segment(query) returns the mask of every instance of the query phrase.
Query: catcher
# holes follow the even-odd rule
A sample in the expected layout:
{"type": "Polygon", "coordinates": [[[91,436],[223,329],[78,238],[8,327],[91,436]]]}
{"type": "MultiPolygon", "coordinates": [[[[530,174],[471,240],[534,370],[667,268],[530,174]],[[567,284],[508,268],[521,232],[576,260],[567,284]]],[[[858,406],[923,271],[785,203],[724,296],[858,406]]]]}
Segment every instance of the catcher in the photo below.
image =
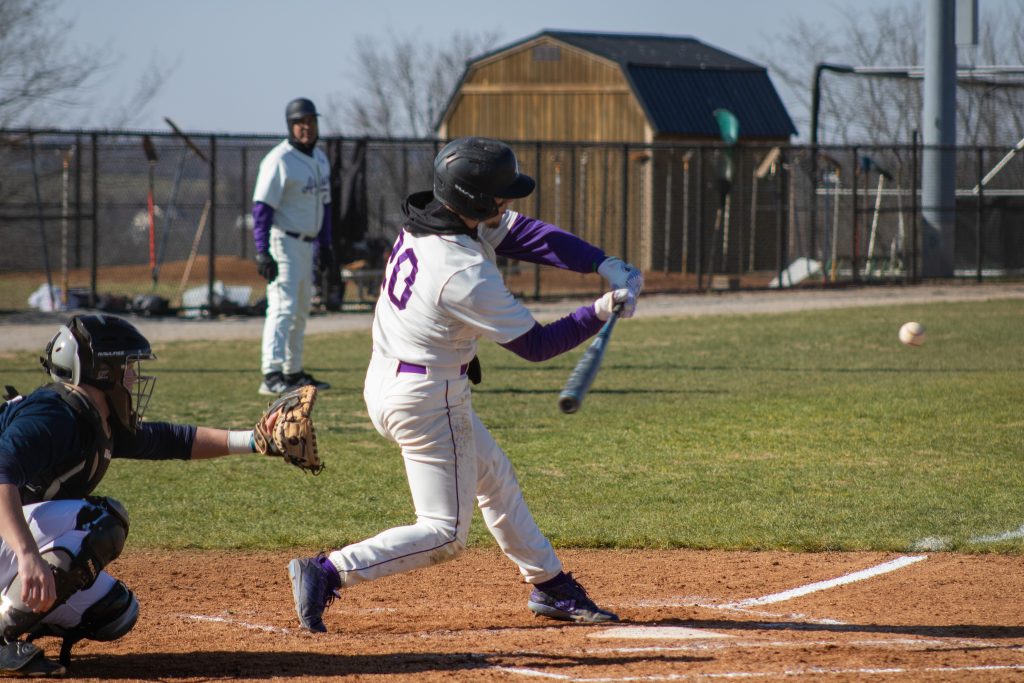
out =
{"type": "Polygon", "coordinates": [[[130,525],[125,507],[111,498],[90,495],[103,477],[112,458],[159,459],[200,459],[256,452],[277,456],[315,473],[322,470],[310,415],[317,392],[311,385],[282,396],[265,411],[253,430],[235,431],[142,420],[156,377],[142,375],[141,361],[156,359],[147,340],[130,322],[113,316],[76,315],[58,330],[39,360],[54,381],[22,397],[10,386],[0,412],[0,676],[62,676],[70,662],[71,647],[82,638],[108,642],[126,635],[136,623],[140,608],[133,592],[103,569],[121,554],[130,525]],[[31,640],[47,635],[64,638],[58,663],[47,658],[31,640]]]}

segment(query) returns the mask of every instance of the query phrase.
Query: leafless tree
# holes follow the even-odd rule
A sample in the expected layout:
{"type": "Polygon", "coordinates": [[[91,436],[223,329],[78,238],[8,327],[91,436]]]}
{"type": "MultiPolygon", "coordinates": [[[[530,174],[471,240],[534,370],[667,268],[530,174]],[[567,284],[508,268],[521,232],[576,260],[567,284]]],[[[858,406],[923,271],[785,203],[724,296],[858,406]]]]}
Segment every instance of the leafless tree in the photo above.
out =
{"type": "Polygon", "coordinates": [[[0,127],[34,124],[52,118],[53,110],[65,110],[80,104],[104,64],[95,54],[79,53],[68,49],[63,38],[69,27],[67,23],[54,19],[54,2],[50,0],[0,0],[0,127]]]}
{"type": "MultiPolygon", "coordinates": [[[[896,3],[867,10],[849,5],[835,7],[836,19],[832,24],[811,23],[796,17],[785,32],[771,40],[772,49],[758,56],[767,63],[804,139],[809,138],[813,72],[818,63],[887,67],[922,65],[925,39],[923,4],[916,3],[896,3]]],[[[824,73],[820,105],[819,142],[826,143],[892,144],[910,142],[913,130],[919,130],[923,104],[921,79],[904,79],[824,73]]],[[[967,144],[1003,144],[1024,134],[1021,118],[1024,105],[1024,75],[960,83],[958,90],[958,141],[967,144]]],[[[994,8],[986,14],[984,2],[981,7],[979,46],[974,50],[978,65],[1024,64],[1024,7],[1011,4],[994,8]]]]}
{"type": "Polygon", "coordinates": [[[382,137],[433,137],[435,126],[470,58],[480,54],[493,47],[498,37],[496,32],[469,33],[458,32],[437,42],[425,42],[421,36],[392,36],[387,43],[368,36],[357,37],[353,70],[357,85],[353,91],[331,95],[328,104],[328,128],[347,135],[382,137]]]}
{"type": "MultiPolygon", "coordinates": [[[[71,28],[70,22],[57,18],[55,0],[0,0],[0,128],[66,126],[69,119],[82,120],[81,111],[92,104],[90,97],[113,65],[111,58],[100,56],[101,50],[76,50],[69,47],[66,38],[71,28]]],[[[153,98],[176,65],[167,65],[153,57],[144,70],[134,91],[125,102],[112,104],[113,117],[103,122],[106,127],[128,126],[153,98]]]]}

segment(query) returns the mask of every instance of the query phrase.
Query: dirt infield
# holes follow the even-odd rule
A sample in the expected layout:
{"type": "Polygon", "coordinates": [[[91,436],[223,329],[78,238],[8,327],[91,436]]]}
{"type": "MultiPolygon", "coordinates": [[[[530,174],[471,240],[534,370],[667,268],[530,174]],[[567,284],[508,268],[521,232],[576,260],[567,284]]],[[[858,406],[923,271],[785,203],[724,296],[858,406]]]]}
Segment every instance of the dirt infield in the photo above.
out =
{"type": "MultiPolygon", "coordinates": [[[[495,549],[471,550],[454,562],[348,589],[325,613],[329,634],[310,634],[298,629],[285,567],[290,555],[252,552],[129,552],[110,568],[138,594],[143,613],[135,630],[116,643],[83,642],[78,646],[71,674],[78,680],[127,681],[293,680],[298,681],[657,681],[733,679],[854,681],[1018,681],[1024,679],[1024,577],[1020,557],[872,553],[808,554],[678,551],[562,551],[563,560],[600,602],[622,615],[619,624],[580,626],[533,617],[526,608],[527,589],[514,566],[495,549]]],[[[38,643],[55,655],[58,642],[44,638],[38,643]]]]}

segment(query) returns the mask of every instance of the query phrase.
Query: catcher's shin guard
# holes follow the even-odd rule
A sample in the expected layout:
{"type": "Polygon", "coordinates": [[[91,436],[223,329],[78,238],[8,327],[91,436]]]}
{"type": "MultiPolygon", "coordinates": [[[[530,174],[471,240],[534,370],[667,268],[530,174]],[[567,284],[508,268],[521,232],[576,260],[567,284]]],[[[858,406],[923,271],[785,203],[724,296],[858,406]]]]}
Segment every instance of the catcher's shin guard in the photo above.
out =
{"type": "Polygon", "coordinates": [[[43,636],[55,636],[63,639],[59,657],[60,663],[66,667],[70,665],[71,648],[79,641],[85,639],[100,641],[111,641],[119,639],[132,630],[138,620],[139,612],[139,605],[134,595],[123,582],[117,580],[108,593],[83,612],[80,623],[73,627],[64,627],[40,622],[29,634],[30,641],[43,636]]]}
{"type": "Polygon", "coordinates": [[[46,612],[34,612],[21,600],[22,584],[20,575],[16,575],[11,582],[0,594],[0,636],[9,642],[28,632],[55,608],[63,604],[71,595],[92,585],[103,568],[118,557],[124,546],[128,528],[127,515],[120,503],[112,499],[90,498],[79,512],[76,522],[76,530],[89,532],[82,539],[77,553],[61,546],[54,546],[40,553],[42,559],[52,566],[57,596],[54,605],[46,612]]]}

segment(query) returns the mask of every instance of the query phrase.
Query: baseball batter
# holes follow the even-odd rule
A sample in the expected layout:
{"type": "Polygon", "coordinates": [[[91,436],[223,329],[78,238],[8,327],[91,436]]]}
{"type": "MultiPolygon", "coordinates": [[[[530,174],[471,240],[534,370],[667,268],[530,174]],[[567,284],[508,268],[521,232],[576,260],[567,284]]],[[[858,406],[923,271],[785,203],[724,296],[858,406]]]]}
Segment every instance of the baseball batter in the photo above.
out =
{"type": "Polygon", "coordinates": [[[311,303],[316,252],[319,247],[319,265],[322,270],[334,268],[331,216],[327,206],[330,201],[330,172],[327,157],[316,145],[318,138],[317,112],[311,100],[299,97],[285,107],[289,137],[273,148],[261,162],[253,197],[253,231],[259,272],[267,281],[267,309],[262,341],[261,370],[264,376],[258,391],[264,395],[277,395],[296,386],[313,385],[322,390],[330,388],[327,383],[315,379],[303,369],[304,336],[311,303]]]}
{"type": "Polygon", "coordinates": [[[375,311],[372,354],[363,395],[373,424],[382,435],[400,444],[417,521],[321,556],[292,560],[289,569],[300,624],[311,631],[326,631],[321,614],[340,588],[453,559],[465,548],[475,500],[492,535],[533,589],[527,605],[534,613],[555,619],[589,622],[616,621],[618,616],[597,606],[562,564],[529,513],[510,461],[472,408],[470,382],[479,380],[475,359],[478,340],[486,337],[529,361],[541,361],[570,350],[595,334],[620,303],[624,319],[632,316],[643,279],[639,270],[558,228],[509,209],[509,200],[530,195],[535,181],[519,171],[515,155],[505,143],[485,138],[462,138],[445,146],[435,160],[434,190],[412,194],[403,207],[407,221],[393,247],[375,311]],[[540,325],[506,287],[495,261],[499,255],[585,273],[597,271],[610,280],[612,291],[550,325],[540,325]]]}

